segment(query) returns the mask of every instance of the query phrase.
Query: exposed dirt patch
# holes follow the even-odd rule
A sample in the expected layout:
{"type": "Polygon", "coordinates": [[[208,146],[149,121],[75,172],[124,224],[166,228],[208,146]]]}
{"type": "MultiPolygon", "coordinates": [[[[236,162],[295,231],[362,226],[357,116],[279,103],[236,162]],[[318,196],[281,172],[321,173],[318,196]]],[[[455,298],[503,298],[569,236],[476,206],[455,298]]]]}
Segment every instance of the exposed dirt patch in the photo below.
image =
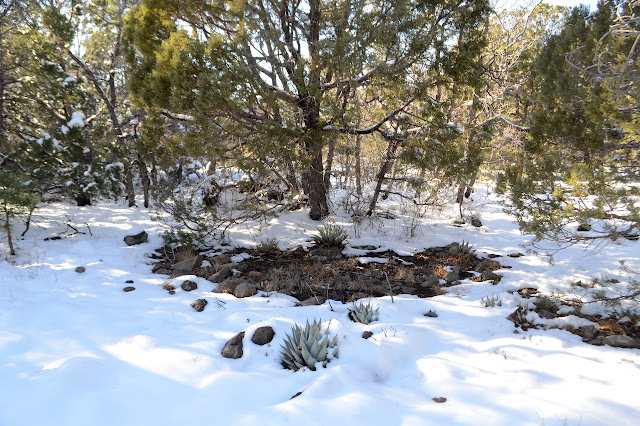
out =
{"type": "MultiPolygon", "coordinates": [[[[304,248],[300,246],[293,249],[282,251],[260,252],[256,250],[234,250],[218,256],[203,257],[212,265],[196,269],[193,273],[217,282],[222,275],[215,275],[224,269],[236,271],[234,277],[225,279],[243,279],[265,292],[277,291],[295,297],[303,304],[317,304],[329,299],[348,302],[368,297],[378,297],[387,295],[409,294],[421,297],[431,297],[443,293],[442,288],[458,284],[463,279],[498,282],[501,276],[492,272],[503,267],[497,261],[489,259],[481,259],[473,254],[454,256],[450,254],[449,246],[431,248],[411,256],[400,256],[391,251],[375,252],[375,247],[364,247],[362,256],[351,257],[343,255],[340,248],[330,247],[304,248]],[[241,253],[247,253],[252,256],[237,263],[231,262],[233,256],[241,253]]],[[[171,271],[177,260],[173,251],[164,248],[156,251],[151,257],[160,261],[154,267],[154,271],[161,273],[171,271]]]]}

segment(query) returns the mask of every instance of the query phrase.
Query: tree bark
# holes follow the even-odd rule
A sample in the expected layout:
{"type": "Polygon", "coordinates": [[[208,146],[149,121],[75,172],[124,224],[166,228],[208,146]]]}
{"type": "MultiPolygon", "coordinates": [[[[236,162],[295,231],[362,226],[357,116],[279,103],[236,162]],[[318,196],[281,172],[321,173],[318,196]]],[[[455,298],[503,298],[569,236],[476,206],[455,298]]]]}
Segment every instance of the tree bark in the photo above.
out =
{"type": "Polygon", "coordinates": [[[329,147],[327,155],[326,164],[326,168],[324,172],[324,180],[325,188],[327,192],[330,190],[331,184],[330,179],[331,181],[331,176],[332,168],[335,152],[336,143],[336,139],[332,138],[329,142],[329,147]]]}
{"type": "Polygon", "coordinates": [[[392,139],[390,139],[385,160],[382,165],[380,170],[377,176],[377,181],[375,190],[371,200],[370,205],[366,213],[367,217],[368,216],[372,215],[377,203],[378,198],[381,191],[382,185],[386,175],[390,170],[392,166],[394,159],[396,151],[400,145],[400,141],[392,139]]]}
{"type": "Polygon", "coordinates": [[[129,162],[125,162],[125,194],[128,201],[128,206],[132,208],[135,204],[135,195],[133,181],[133,175],[132,166],[129,162]]]}
{"type": "Polygon", "coordinates": [[[146,164],[138,153],[138,162],[143,189],[144,201],[144,207],[147,208],[149,207],[149,194],[150,180],[146,164]]]}

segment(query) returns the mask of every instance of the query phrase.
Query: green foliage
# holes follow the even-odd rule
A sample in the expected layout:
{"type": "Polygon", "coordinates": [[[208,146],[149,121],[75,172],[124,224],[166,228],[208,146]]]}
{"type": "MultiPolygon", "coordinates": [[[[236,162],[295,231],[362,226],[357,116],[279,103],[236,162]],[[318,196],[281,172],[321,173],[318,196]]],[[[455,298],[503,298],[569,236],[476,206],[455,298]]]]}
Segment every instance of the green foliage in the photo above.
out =
{"type": "Polygon", "coordinates": [[[508,211],[515,215],[522,230],[535,234],[534,244],[546,239],[562,244],[570,244],[580,241],[594,241],[604,238],[614,239],[640,231],[640,207],[637,198],[629,196],[626,182],[631,177],[625,170],[638,165],[638,157],[617,150],[624,147],[624,133],[621,129],[630,118],[620,115],[612,94],[601,82],[589,79],[579,64],[587,64],[592,61],[597,43],[613,24],[614,10],[610,4],[601,3],[598,10],[590,14],[586,8],[575,8],[567,18],[562,31],[548,39],[531,67],[538,103],[534,108],[529,135],[525,142],[522,160],[507,167],[498,182],[498,188],[509,192],[510,200],[508,211]],[[592,224],[592,232],[576,233],[578,223],[592,224]],[[566,61],[571,52],[571,62],[566,61]]]}
{"type": "Polygon", "coordinates": [[[0,170],[0,226],[3,230],[8,240],[11,255],[15,255],[15,250],[13,246],[11,230],[12,226],[11,221],[15,218],[31,213],[40,199],[29,187],[29,183],[23,175],[16,171],[4,168],[0,170]]]}
{"type": "Polygon", "coordinates": [[[449,253],[453,256],[458,256],[471,255],[475,252],[474,246],[463,240],[461,243],[456,242],[452,243],[449,249],[449,253]]]}
{"type": "Polygon", "coordinates": [[[344,229],[338,225],[334,224],[330,224],[318,228],[318,234],[313,236],[313,240],[315,245],[320,246],[335,247],[339,247],[343,245],[347,239],[348,235],[344,229]]]}
{"type": "Polygon", "coordinates": [[[268,239],[260,241],[258,245],[257,246],[257,250],[260,252],[267,253],[274,252],[279,250],[279,243],[277,239],[275,238],[268,238],[268,239]]]}
{"type": "Polygon", "coordinates": [[[329,336],[329,330],[322,331],[322,323],[315,320],[311,324],[307,321],[304,329],[297,325],[292,328],[291,334],[287,334],[283,345],[281,345],[281,355],[282,365],[286,368],[296,371],[307,366],[310,370],[315,371],[317,362],[321,362],[324,368],[331,359],[338,357],[338,345],[337,334],[332,340],[329,336]]]}
{"type": "Polygon", "coordinates": [[[370,302],[365,304],[364,301],[353,305],[353,310],[349,310],[349,315],[355,322],[359,322],[365,325],[378,320],[379,316],[379,307],[374,308],[370,302]]]}

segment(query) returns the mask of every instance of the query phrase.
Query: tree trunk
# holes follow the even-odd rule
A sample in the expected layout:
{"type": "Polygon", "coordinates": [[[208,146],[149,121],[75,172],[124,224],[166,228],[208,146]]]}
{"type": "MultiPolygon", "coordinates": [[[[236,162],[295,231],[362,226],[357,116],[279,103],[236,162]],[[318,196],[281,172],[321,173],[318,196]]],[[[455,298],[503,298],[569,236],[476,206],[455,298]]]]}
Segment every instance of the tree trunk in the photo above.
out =
{"type": "Polygon", "coordinates": [[[331,184],[330,179],[331,181],[331,175],[333,162],[334,158],[336,143],[336,139],[332,138],[329,143],[329,147],[327,155],[326,164],[326,168],[324,172],[324,180],[325,188],[327,192],[330,190],[331,184]]]}
{"type": "Polygon", "coordinates": [[[143,187],[144,203],[144,207],[147,208],[149,207],[149,194],[150,180],[146,165],[143,161],[140,155],[138,153],[138,163],[143,187]]]}
{"type": "Polygon", "coordinates": [[[7,237],[11,256],[15,256],[15,250],[12,241],[12,237],[10,223],[9,208],[7,205],[6,200],[4,204],[5,216],[5,224],[4,226],[7,237]]]}
{"type": "Polygon", "coordinates": [[[88,194],[84,193],[77,194],[75,197],[75,200],[77,204],[77,206],[82,207],[91,205],[91,200],[88,194]]]}
{"type": "Polygon", "coordinates": [[[128,207],[133,207],[135,204],[135,195],[133,181],[133,173],[132,166],[129,162],[125,162],[125,195],[128,202],[128,207]]]}
{"type": "Polygon", "coordinates": [[[395,140],[391,139],[388,146],[387,153],[386,157],[377,176],[377,181],[375,190],[371,200],[370,205],[366,213],[367,217],[368,216],[372,215],[377,203],[378,198],[381,191],[382,185],[386,175],[390,170],[393,163],[396,150],[400,146],[400,142],[395,140]]]}
{"type": "Polygon", "coordinates": [[[355,164],[355,169],[356,191],[358,197],[362,197],[362,179],[361,156],[361,136],[356,134],[355,164]]]}
{"type": "Polygon", "coordinates": [[[308,183],[308,193],[310,208],[310,219],[318,221],[326,217],[329,213],[326,192],[326,188],[324,182],[322,154],[322,150],[317,150],[313,155],[310,167],[307,173],[308,183]]]}
{"type": "Polygon", "coordinates": [[[286,170],[287,172],[286,177],[292,196],[298,195],[299,191],[299,187],[294,168],[292,161],[287,161],[286,166],[286,170]]]}

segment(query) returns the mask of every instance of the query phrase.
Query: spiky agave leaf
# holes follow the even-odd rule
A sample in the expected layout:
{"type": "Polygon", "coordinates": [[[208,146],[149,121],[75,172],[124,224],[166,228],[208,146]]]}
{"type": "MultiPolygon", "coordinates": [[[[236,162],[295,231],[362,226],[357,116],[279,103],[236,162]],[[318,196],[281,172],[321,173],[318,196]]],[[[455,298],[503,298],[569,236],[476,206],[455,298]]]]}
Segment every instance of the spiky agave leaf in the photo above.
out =
{"type": "Polygon", "coordinates": [[[315,365],[320,361],[324,367],[330,360],[337,357],[337,348],[338,344],[337,335],[330,339],[328,326],[323,332],[321,322],[314,320],[312,323],[306,322],[304,329],[297,325],[293,326],[290,334],[285,334],[286,338],[281,348],[282,365],[286,368],[296,371],[306,366],[315,371],[315,365]],[[329,348],[335,348],[332,352],[332,356],[329,357],[329,348]]]}
{"type": "Polygon", "coordinates": [[[377,321],[379,317],[379,307],[374,309],[371,303],[366,303],[361,302],[358,304],[354,304],[353,310],[350,310],[351,317],[354,321],[359,322],[363,324],[368,324],[373,321],[377,321]]]}

